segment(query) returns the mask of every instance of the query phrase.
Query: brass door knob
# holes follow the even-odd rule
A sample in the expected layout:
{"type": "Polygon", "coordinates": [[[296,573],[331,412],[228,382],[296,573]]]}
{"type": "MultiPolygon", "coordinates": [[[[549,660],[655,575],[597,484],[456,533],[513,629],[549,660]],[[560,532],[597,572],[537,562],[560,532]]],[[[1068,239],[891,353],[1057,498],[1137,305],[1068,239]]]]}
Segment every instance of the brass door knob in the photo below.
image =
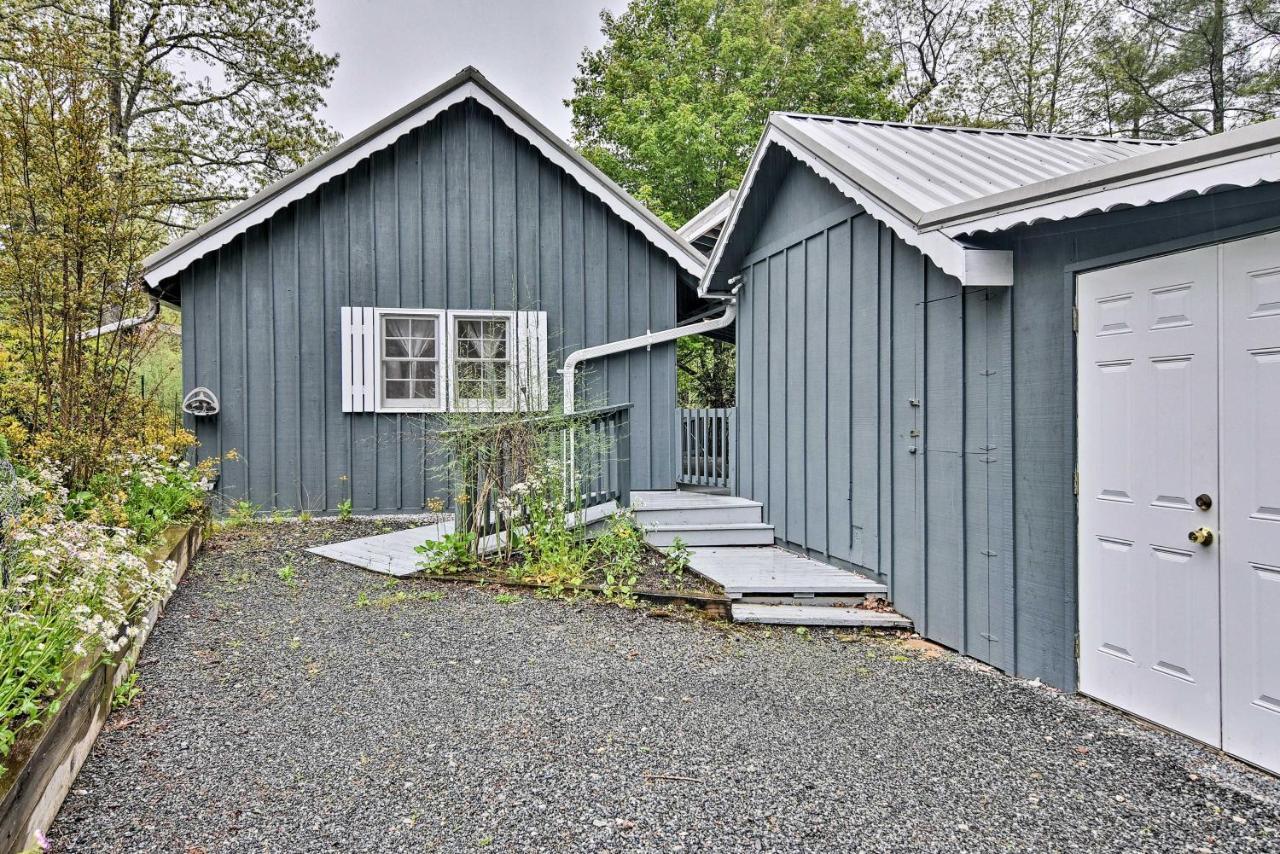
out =
{"type": "Polygon", "coordinates": [[[1208,546],[1212,544],[1214,540],[1214,535],[1212,531],[1205,527],[1201,527],[1188,533],[1188,539],[1192,542],[1204,546],[1208,546]]]}

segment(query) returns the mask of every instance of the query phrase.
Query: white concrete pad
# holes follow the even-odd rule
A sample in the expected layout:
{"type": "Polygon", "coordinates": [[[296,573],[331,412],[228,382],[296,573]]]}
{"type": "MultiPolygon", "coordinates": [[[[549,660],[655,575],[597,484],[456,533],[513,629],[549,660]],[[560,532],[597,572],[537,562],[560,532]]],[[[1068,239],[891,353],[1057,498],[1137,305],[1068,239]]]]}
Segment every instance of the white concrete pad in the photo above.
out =
{"type": "MultiPolygon", "coordinates": [[[[454,523],[451,518],[438,523],[309,548],[308,552],[381,573],[401,577],[411,575],[421,571],[419,564],[423,557],[416,552],[416,547],[429,540],[439,541],[454,530],[454,523]]],[[[566,516],[566,524],[571,526],[582,525],[590,526],[617,512],[617,506],[613,501],[566,516]]],[[[505,534],[487,537],[479,545],[483,554],[495,550],[505,538],[505,534]]]]}

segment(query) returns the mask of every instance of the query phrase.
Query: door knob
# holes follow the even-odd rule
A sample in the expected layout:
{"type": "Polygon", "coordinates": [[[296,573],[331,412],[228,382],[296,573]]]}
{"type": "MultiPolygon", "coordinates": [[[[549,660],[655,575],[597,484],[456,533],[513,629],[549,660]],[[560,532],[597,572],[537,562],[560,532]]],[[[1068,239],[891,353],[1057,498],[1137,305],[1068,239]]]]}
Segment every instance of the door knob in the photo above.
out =
{"type": "Polygon", "coordinates": [[[1212,531],[1205,527],[1201,527],[1188,533],[1188,539],[1192,542],[1204,546],[1208,546],[1212,544],[1214,540],[1214,535],[1212,531]]]}

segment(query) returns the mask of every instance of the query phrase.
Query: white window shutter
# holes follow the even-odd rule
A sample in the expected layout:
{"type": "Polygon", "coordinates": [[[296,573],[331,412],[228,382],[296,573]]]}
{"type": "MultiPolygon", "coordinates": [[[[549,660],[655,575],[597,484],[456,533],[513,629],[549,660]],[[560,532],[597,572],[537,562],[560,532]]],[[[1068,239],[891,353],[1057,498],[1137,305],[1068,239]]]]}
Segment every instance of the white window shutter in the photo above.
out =
{"type": "Polygon", "coordinates": [[[370,307],[341,307],[342,384],[342,403],[344,412],[375,412],[377,347],[375,308],[370,307]]]}
{"type": "Polygon", "coordinates": [[[547,313],[543,311],[517,311],[516,316],[516,357],[515,362],[516,380],[516,409],[520,411],[544,411],[549,408],[548,389],[548,356],[547,313]]]}

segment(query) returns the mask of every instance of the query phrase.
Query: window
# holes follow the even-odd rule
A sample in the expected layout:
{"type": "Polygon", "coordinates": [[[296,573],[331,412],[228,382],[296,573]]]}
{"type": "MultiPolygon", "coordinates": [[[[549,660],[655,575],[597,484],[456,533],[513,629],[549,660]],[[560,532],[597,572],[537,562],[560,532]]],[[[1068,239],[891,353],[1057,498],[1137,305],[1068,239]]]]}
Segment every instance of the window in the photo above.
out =
{"type": "Polygon", "coordinates": [[[441,315],[433,312],[381,313],[380,318],[380,401],[382,410],[439,410],[443,408],[443,380],[441,368],[441,315]]]}
{"type": "Polygon", "coordinates": [[[451,317],[451,405],[460,410],[509,410],[513,408],[512,327],[510,315],[452,312],[451,317]]]}
{"type": "Polygon", "coordinates": [[[452,411],[545,411],[548,407],[548,359],[546,311],[455,310],[357,307],[341,307],[340,319],[342,411],[417,413],[452,411]]]}

